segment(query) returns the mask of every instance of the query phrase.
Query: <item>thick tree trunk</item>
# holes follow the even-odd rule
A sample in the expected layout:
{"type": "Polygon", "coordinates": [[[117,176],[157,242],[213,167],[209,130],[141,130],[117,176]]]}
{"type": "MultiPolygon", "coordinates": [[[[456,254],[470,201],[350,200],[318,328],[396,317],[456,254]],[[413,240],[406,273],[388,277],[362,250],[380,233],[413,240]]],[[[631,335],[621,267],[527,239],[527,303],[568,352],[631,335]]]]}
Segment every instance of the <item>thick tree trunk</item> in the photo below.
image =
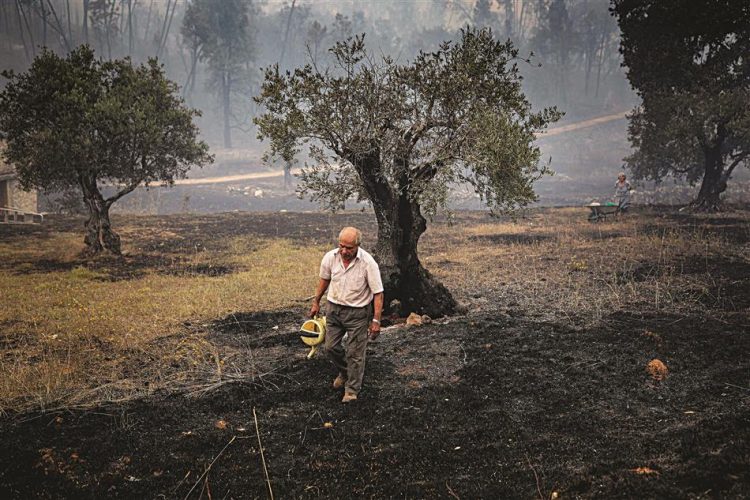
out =
{"type": "Polygon", "coordinates": [[[401,196],[395,206],[376,208],[376,212],[380,212],[378,219],[378,240],[374,253],[380,267],[385,290],[385,302],[388,306],[395,299],[401,303],[399,313],[403,316],[415,312],[433,317],[438,317],[455,313],[457,309],[457,304],[448,289],[439,282],[422,266],[417,254],[418,240],[426,229],[426,221],[422,215],[418,204],[401,196]]]}
{"type": "Polygon", "coordinates": [[[724,167],[720,150],[720,146],[715,147],[705,151],[705,170],[700,189],[697,197],[690,205],[691,209],[698,211],[714,212],[720,210],[721,206],[721,202],[720,195],[727,189],[727,180],[723,174],[724,167]]]}
{"type": "Polygon", "coordinates": [[[112,230],[109,215],[110,204],[105,201],[99,193],[88,193],[85,197],[85,202],[89,212],[89,217],[85,224],[85,229],[86,233],[84,241],[87,246],[87,253],[95,255],[107,250],[116,255],[121,255],[121,244],[119,235],[112,230]]]}
{"type": "Polygon", "coordinates": [[[378,226],[378,239],[373,254],[379,265],[385,291],[385,302],[386,312],[397,312],[403,316],[412,312],[437,317],[456,313],[458,305],[448,289],[440,283],[422,266],[417,254],[418,241],[426,229],[426,221],[417,202],[410,198],[406,189],[399,190],[400,194],[395,193],[381,175],[379,152],[375,151],[364,157],[360,156],[354,159],[353,163],[358,171],[373,204],[378,226]],[[390,305],[393,300],[397,300],[401,303],[399,311],[390,311],[390,305]]]}

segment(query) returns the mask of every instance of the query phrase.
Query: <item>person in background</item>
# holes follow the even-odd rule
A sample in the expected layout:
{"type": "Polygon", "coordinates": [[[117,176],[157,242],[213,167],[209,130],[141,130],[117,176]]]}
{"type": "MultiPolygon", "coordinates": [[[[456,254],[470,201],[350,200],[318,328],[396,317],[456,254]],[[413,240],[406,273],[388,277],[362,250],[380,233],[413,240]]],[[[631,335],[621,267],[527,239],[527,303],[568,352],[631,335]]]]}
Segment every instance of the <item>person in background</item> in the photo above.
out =
{"type": "Polygon", "coordinates": [[[626,180],[626,176],[624,172],[620,172],[616,183],[615,184],[615,200],[617,203],[619,212],[625,212],[629,209],[630,203],[630,196],[632,188],[630,183],[626,180]]]}
{"type": "Polygon", "coordinates": [[[324,293],[328,290],[327,296],[325,349],[339,373],[332,384],[334,389],[346,389],[342,401],[348,403],[356,400],[361,388],[364,374],[366,346],[369,340],[374,340],[380,333],[380,322],[383,306],[383,286],[378,264],[371,255],[361,248],[361,231],[352,227],[346,227],[339,232],[339,247],[326,253],[321,262],[318,285],[309,314],[312,318],[320,312],[320,301],[324,293]],[[348,339],[345,349],[341,340],[348,332],[348,339]]]}

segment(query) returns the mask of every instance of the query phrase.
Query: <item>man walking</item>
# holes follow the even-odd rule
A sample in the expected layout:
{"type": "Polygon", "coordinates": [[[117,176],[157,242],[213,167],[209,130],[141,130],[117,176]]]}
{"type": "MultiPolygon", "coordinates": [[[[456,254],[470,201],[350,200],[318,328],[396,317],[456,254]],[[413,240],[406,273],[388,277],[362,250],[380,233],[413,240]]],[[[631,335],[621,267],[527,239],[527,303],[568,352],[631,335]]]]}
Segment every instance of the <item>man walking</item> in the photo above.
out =
{"type": "Polygon", "coordinates": [[[361,388],[365,366],[365,356],[368,339],[373,340],[380,334],[380,322],[383,306],[383,286],[378,265],[371,255],[360,247],[361,233],[357,228],[346,227],[340,231],[338,248],[327,252],[321,262],[318,285],[309,314],[312,318],[320,312],[320,300],[328,289],[327,302],[325,349],[339,372],[333,383],[334,390],[344,388],[343,404],[355,401],[361,388]],[[342,344],[343,337],[348,332],[346,350],[342,344]]]}

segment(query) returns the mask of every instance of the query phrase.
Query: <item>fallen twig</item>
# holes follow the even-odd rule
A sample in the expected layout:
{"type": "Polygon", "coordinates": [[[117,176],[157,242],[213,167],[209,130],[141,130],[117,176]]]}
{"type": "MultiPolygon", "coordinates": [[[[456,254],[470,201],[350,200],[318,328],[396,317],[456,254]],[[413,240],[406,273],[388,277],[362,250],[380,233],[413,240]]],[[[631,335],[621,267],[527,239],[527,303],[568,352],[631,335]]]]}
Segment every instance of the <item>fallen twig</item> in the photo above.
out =
{"type": "Polygon", "coordinates": [[[445,483],[449,494],[458,500],[460,500],[460,497],[454,492],[446,480],[446,483],[445,483]]]}
{"type": "Polygon", "coordinates": [[[258,439],[259,446],[263,467],[265,475],[269,490],[270,499],[273,500],[274,497],[271,484],[263,451],[259,430],[256,412],[253,406],[253,413],[256,431],[258,439]]]}
{"type": "Polygon", "coordinates": [[[538,475],[536,471],[536,470],[531,462],[527,452],[526,456],[527,462],[531,469],[533,473],[535,478],[537,491],[539,496],[540,500],[544,500],[544,496],[541,491],[540,483],[538,475]]]}
{"type": "Polygon", "coordinates": [[[304,446],[304,445],[306,438],[307,426],[305,426],[302,436],[300,444],[300,447],[304,446]]]}
{"type": "Polygon", "coordinates": [[[172,493],[176,492],[183,483],[190,475],[192,471],[190,470],[188,470],[188,471],[181,481],[178,483],[172,491],[172,493]]]}
{"type": "Polygon", "coordinates": [[[733,384],[727,383],[725,383],[725,386],[731,387],[748,391],[750,391],[750,388],[739,386],[733,384]]]}
{"type": "Polygon", "coordinates": [[[186,500],[197,486],[210,470],[213,465],[228,447],[236,440],[236,436],[233,436],[229,442],[222,449],[212,461],[201,476],[199,477],[185,497],[186,500]]]}

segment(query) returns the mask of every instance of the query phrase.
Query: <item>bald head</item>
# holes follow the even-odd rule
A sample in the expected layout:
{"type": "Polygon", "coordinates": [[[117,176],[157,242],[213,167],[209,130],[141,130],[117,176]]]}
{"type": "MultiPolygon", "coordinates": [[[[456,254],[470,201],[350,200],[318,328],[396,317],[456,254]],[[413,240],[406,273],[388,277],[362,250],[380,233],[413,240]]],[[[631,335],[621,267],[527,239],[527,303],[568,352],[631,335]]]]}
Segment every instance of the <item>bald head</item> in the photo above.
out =
{"type": "Polygon", "coordinates": [[[361,231],[354,227],[346,227],[341,230],[339,237],[339,242],[345,241],[354,245],[359,246],[361,243],[361,231]]]}
{"type": "Polygon", "coordinates": [[[339,251],[344,261],[348,262],[356,257],[361,240],[361,232],[357,229],[353,227],[344,227],[339,234],[339,251]]]}

